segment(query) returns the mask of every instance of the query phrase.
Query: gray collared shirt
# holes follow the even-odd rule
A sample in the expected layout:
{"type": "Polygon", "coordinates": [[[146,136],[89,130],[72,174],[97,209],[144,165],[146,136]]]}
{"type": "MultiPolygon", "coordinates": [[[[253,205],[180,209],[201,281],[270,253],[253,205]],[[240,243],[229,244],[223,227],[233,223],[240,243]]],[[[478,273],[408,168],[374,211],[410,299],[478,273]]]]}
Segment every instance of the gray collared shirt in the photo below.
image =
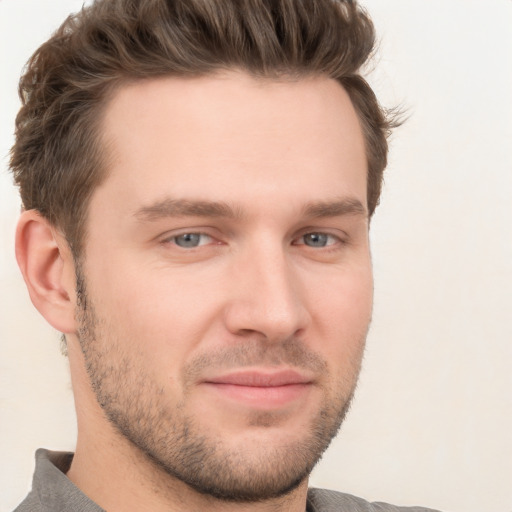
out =
{"type": "MultiPolygon", "coordinates": [[[[68,452],[53,452],[40,448],[36,453],[36,467],[33,479],[33,486],[31,491],[23,502],[13,512],[106,512],[79,490],[66,476],[73,458],[73,454],[68,452]]],[[[320,489],[310,489],[308,493],[307,512],[440,512],[422,507],[397,507],[383,503],[370,503],[360,498],[346,494],[320,489]]]]}
{"type": "Polygon", "coordinates": [[[53,452],[40,448],[36,453],[36,467],[34,472],[32,489],[24,501],[13,512],[106,512],[84,494],[65,476],[72,462],[73,454],[68,452],[53,452]]]}

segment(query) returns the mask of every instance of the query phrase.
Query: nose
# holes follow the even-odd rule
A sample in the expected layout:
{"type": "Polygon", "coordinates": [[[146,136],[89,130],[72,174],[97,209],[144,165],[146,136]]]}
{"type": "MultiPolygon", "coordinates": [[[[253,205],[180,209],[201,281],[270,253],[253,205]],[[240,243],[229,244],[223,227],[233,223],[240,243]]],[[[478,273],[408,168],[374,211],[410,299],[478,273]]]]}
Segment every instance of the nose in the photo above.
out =
{"type": "Polygon", "coordinates": [[[290,260],[281,244],[276,244],[271,248],[267,245],[250,250],[235,263],[231,278],[233,283],[231,299],[225,310],[225,323],[228,330],[238,336],[248,337],[257,335],[270,342],[280,342],[297,335],[307,327],[310,317],[306,303],[305,290],[298,271],[290,260]]]}

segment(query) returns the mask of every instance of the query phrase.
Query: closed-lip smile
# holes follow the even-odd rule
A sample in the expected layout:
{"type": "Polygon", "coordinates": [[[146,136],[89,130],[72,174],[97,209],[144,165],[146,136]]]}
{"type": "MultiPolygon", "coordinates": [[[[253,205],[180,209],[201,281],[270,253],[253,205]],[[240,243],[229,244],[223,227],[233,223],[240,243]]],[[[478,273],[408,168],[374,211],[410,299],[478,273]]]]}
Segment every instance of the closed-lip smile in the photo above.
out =
{"type": "Polygon", "coordinates": [[[312,377],[292,369],[245,369],[233,371],[219,376],[206,378],[202,383],[226,399],[241,402],[250,407],[261,409],[276,409],[295,401],[304,395],[310,388],[313,381],[312,377]]]}

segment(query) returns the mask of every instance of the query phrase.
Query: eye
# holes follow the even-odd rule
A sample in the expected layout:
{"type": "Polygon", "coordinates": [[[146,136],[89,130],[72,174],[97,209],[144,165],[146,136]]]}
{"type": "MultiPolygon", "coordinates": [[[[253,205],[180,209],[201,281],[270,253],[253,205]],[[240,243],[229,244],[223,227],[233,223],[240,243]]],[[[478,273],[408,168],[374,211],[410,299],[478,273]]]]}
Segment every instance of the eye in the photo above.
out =
{"type": "Polygon", "coordinates": [[[304,245],[315,248],[321,248],[333,245],[340,241],[339,239],[333,235],[325,233],[317,232],[313,232],[301,236],[299,240],[298,245],[304,245]]]}
{"type": "Polygon", "coordinates": [[[201,233],[184,233],[173,237],[168,240],[172,242],[176,245],[183,248],[194,248],[211,243],[213,238],[205,234],[201,233]]]}

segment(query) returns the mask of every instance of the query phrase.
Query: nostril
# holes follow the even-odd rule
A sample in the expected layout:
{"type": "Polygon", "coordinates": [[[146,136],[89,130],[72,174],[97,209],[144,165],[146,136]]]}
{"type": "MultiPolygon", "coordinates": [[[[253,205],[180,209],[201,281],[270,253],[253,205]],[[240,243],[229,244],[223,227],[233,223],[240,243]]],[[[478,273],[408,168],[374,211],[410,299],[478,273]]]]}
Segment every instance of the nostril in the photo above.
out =
{"type": "Polygon", "coordinates": [[[256,335],[270,341],[280,341],[295,336],[306,328],[309,316],[305,305],[295,296],[293,301],[285,302],[269,304],[269,296],[264,301],[254,296],[250,299],[233,301],[227,309],[225,317],[225,322],[229,331],[239,336],[247,337],[256,335]]]}

